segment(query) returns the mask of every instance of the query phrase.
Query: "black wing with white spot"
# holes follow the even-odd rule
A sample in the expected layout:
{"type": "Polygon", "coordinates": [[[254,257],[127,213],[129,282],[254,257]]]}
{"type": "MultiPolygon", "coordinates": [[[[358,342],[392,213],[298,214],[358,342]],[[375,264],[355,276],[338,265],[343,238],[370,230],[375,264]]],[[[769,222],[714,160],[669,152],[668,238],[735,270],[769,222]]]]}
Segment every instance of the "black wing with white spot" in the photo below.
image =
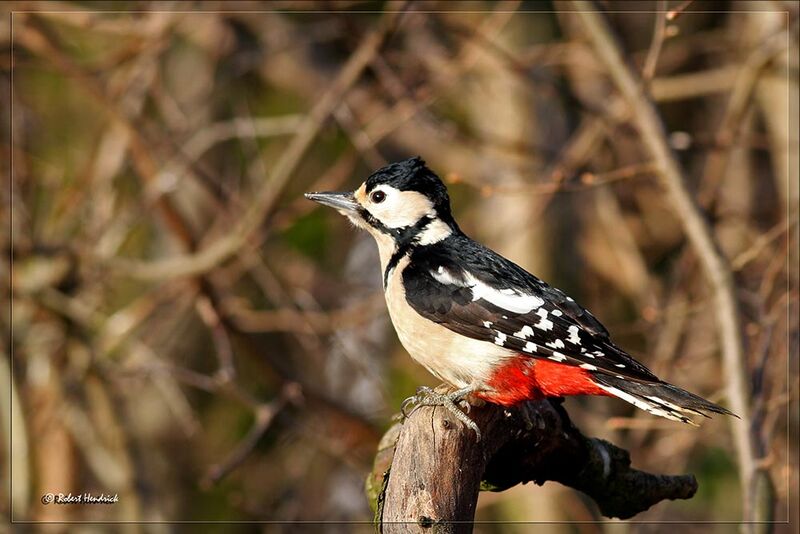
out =
{"type": "Polygon", "coordinates": [[[454,237],[439,244],[427,247],[414,256],[402,274],[408,302],[421,315],[462,335],[494,343],[536,358],[544,358],[594,371],[608,373],[618,378],[628,378],[646,381],[658,381],[657,377],[611,342],[607,331],[594,316],[557,289],[553,288],[505,258],[463,236],[454,237]]]}
{"type": "Polygon", "coordinates": [[[460,234],[414,253],[402,276],[408,302],[419,314],[455,332],[472,338],[494,343],[519,353],[579,367],[590,372],[595,383],[610,394],[622,399],[654,415],[693,424],[686,414],[705,415],[710,412],[734,415],[726,409],[689,392],[660,380],[646,368],[612,343],[605,328],[587,311],[557,289],[551,287],[508,260],[460,234]]]}

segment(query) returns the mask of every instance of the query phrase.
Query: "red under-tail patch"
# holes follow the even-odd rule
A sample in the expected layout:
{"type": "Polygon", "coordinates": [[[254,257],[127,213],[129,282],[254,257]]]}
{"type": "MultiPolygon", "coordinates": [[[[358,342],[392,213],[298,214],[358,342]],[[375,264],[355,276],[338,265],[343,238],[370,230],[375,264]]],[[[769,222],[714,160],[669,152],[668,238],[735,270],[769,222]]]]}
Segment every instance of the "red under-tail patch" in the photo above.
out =
{"type": "Polygon", "coordinates": [[[511,359],[495,371],[487,383],[489,390],[476,394],[476,396],[490,402],[506,406],[510,406],[526,400],[573,395],[610,395],[606,391],[595,384],[588,371],[579,367],[520,355],[511,359]]]}

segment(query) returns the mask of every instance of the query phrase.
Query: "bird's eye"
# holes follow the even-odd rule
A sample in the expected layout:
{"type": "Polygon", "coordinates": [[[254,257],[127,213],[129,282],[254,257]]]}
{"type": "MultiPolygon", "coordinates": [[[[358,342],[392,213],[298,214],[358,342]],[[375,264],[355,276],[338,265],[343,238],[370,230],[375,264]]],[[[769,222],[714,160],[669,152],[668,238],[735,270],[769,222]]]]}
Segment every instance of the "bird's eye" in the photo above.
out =
{"type": "Polygon", "coordinates": [[[372,193],[370,197],[372,202],[375,203],[380,203],[384,201],[386,197],[386,194],[382,191],[379,190],[372,193]]]}

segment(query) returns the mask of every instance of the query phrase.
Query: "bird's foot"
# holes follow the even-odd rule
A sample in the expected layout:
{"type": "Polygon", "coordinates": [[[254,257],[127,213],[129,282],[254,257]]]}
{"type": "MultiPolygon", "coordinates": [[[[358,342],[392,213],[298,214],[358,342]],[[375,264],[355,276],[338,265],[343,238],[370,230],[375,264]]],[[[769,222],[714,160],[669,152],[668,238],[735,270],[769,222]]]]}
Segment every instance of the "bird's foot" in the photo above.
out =
{"type": "Polygon", "coordinates": [[[415,409],[421,406],[441,406],[448,410],[453,416],[475,432],[477,441],[481,441],[481,433],[477,425],[467,414],[470,410],[470,405],[466,398],[469,394],[473,392],[473,388],[464,388],[448,393],[440,393],[431,388],[424,386],[420,386],[417,390],[416,394],[404,400],[401,405],[401,417],[404,421],[415,409]],[[412,407],[410,411],[407,411],[410,406],[412,407]]]}

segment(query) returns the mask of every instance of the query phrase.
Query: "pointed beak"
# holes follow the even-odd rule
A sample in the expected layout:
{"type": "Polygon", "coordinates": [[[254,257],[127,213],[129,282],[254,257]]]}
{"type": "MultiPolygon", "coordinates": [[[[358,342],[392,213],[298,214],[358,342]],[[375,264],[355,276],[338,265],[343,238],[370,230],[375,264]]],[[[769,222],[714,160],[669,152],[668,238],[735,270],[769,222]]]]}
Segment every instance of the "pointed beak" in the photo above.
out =
{"type": "Polygon", "coordinates": [[[352,192],[312,192],[310,193],[305,193],[305,197],[310,200],[314,201],[326,206],[334,208],[341,212],[354,212],[359,208],[359,204],[356,202],[352,192]]]}

